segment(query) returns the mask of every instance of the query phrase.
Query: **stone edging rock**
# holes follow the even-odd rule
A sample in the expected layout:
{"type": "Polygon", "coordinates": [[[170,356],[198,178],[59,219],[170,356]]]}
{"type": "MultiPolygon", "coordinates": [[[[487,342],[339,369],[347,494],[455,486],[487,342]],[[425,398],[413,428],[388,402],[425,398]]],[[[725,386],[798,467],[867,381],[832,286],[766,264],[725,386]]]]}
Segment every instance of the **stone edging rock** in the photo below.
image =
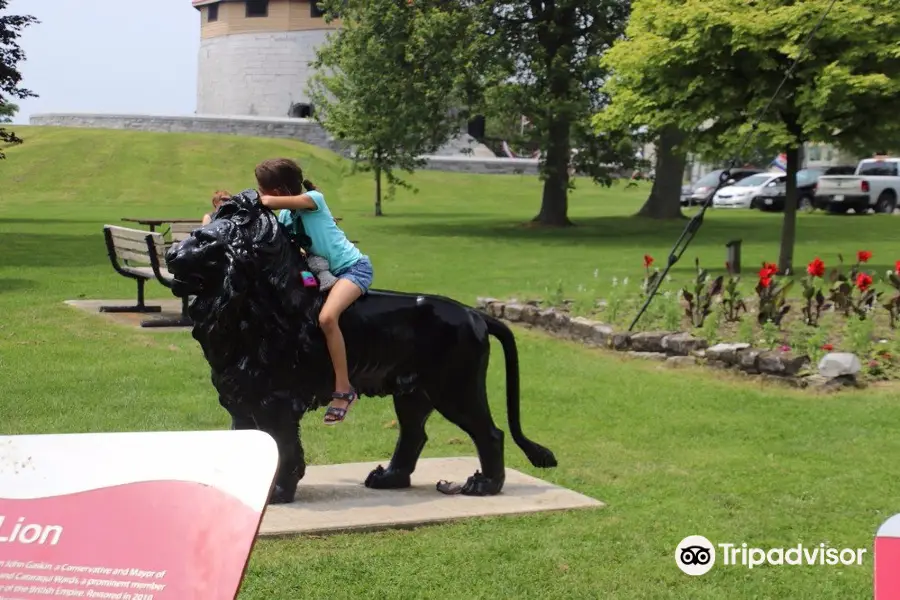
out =
{"type": "Polygon", "coordinates": [[[592,347],[600,347],[622,352],[631,356],[659,360],[674,367],[691,364],[702,364],[712,367],[727,369],[796,387],[832,390],[849,386],[862,387],[856,376],[860,369],[859,359],[854,356],[841,353],[829,354],[820,361],[818,369],[812,368],[809,357],[786,351],[757,350],[745,343],[721,343],[710,347],[707,341],[688,332],[644,332],[632,333],[616,330],[608,325],[582,317],[572,316],[562,310],[551,308],[543,309],[535,302],[502,301],[491,298],[478,298],[477,308],[497,318],[540,329],[555,336],[576,341],[592,347]]]}

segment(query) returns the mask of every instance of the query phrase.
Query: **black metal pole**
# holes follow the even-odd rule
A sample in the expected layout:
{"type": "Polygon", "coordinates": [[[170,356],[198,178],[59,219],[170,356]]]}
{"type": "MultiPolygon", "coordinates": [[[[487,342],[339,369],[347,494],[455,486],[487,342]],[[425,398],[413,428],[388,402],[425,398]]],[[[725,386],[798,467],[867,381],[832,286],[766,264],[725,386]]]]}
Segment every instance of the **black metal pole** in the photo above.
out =
{"type": "Polygon", "coordinates": [[[659,287],[673,265],[680,259],[701,226],[705,212],[712,202],[713,197],[731,177],[731,170],[734,166],[734,160],[731,166],[723,171],[716,187],[708,196],[701,206],[697,214],[692,217],[670,251],[665,268],[655,282],[643,305],[627,330],[631,332],[644,313],[655,296],[659,287]]]}

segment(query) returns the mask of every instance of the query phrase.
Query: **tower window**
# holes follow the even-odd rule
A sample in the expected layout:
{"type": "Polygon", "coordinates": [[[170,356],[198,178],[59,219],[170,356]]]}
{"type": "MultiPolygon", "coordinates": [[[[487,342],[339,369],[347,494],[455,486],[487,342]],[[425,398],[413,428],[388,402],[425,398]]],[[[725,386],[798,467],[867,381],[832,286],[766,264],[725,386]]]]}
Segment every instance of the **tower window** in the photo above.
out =
{"type": "Polygon", "coordinates": [[[254,17],[268,17],[268,0],[246,0],[246,11],[245,15],[249,18],[254,17]]]}
{"type": "Polygon", "coordinates": [[[207,22],[214,22],[218,20],[219,4],[217,3],[208,5],[206,8],[207,12],[207,22]]]}

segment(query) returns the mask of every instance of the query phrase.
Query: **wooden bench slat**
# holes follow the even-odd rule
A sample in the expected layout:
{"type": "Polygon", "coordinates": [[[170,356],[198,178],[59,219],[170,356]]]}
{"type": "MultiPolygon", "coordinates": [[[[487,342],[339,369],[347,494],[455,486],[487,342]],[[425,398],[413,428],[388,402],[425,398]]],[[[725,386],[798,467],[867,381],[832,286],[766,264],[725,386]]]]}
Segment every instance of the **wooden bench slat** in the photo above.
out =
{"type": "MultiPolygon", "coordinates": [[[[151,279],[155,278],[155,274],[150,266],[144,267],[138,266],[122,265],[123,270],[128,271],[134,274],[147,279],[151,279]]],[[[160,267],[160,274],[168,279],[172,279],[171,273],[168,272],[164,267],[160,267]]]]}
{"type": "MultiPolygon", "coordinates": [[[[123,239],[115,240],[114,238],[114,247],[118,254],[118,250],[142,253],[146,256],[149,256],[146,241],[122,240],[123,239]]],[[[157,256],[162,259],[164,255],[164,249],[160,250],[157,245],[157,256]]]]}
{"type": "Polygon", "coordinates": [[[145,246],[143,252],[120,248],[116,248],[116,255],[120,261],[126,261],[149,265],[150,261],[149,255],[145,246]]]}
{"type": "Polygon", "coordinates": [[[121,227],[119,226],[105,225],[104,227],[109,229],[114,241],[118,239],[144,242],[146,236],[152,232],[121,227]]]}
{"type": "MultiPolygon", "coordinates": [[[[161,266],[165,264],[165,255],[166,251],[170,248],[172,244],[178,241],[178,240],[171,242],[167,242],[162,236],[158,236],[153,239],[155,247],[157,251],[158,260],[161,266]]],[[[146,243],[145,245],[145,251],[146,249],[146,243]]]]}
{"type": "Polygon", "coordinates": [[[145,267],[126,265],[121,265],[122,270],[133,274],[148,280],[155,277],[151,267],[145,267]]]}

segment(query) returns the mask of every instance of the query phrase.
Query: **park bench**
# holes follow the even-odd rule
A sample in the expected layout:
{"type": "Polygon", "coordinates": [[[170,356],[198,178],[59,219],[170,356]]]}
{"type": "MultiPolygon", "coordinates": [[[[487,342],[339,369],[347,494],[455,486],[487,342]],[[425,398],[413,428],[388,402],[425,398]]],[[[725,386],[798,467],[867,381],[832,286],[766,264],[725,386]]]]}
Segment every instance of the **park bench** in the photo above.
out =
{"type": "MultiPolygon", "coordinates": [[[[154,278],[170,289],[173,279],[166,269],[162,266],[168,245],[163,235],[158,232],[151,232],[110,225],[103,225],[108,254],[114,270],[124,276],[135,280],[137,284],[137,303],[133,306],[100,306],[100,312],[123,312],[156,313],[161,311],[161,306],[150,306],[145,303],[144,290],[146,281],[154,278]]],[[[189,302],[188,298],[183,298],[180,317],[173,319],[165,318],[145,320],[141,322],[141,327],[155,327],[190,326],[191,322],[187,311],[189,302]]]]}

